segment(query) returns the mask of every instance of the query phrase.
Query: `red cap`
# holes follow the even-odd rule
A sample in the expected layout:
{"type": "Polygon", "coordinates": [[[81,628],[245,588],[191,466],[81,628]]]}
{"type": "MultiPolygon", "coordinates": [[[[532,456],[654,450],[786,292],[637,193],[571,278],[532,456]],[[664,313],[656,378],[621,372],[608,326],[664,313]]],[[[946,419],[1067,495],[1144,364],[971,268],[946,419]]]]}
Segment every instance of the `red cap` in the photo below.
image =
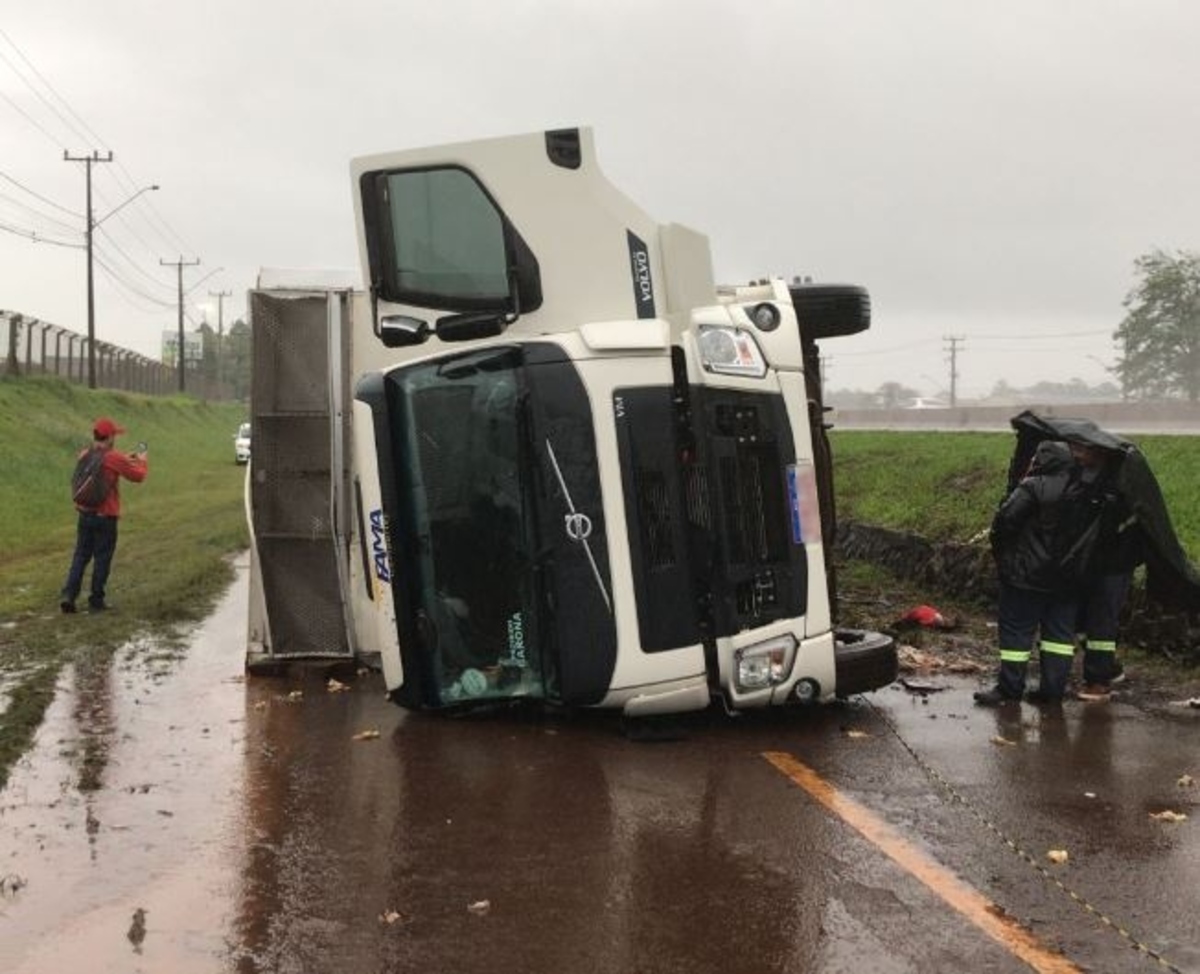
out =
{"type": "Polygon", "coordinates": [[[94,438],[99,439],[107,439],[117,434],[124,433],[126,429],[116,424],[111,418],[103,417],[96,420],[93,428],[94,438]]]}

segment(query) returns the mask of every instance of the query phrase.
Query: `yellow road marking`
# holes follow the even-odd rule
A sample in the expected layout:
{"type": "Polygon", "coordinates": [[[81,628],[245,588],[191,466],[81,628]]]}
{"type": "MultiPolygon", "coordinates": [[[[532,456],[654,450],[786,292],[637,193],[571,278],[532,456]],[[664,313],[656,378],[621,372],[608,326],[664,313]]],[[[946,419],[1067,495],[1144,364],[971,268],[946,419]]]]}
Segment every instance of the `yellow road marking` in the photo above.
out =
{"type": "Polygon", "coordinates": [[[1040,974],[1082,974],[1082,970],[1063,956],[1050,950],[1010,918],[1004,917],[995,904],[910,843],[894,829],[852,798],[843,794],[807,766],[789,754],[782,752],[763,752],[763,757],[813,798],[852,827],[964,917],[1040,974]]]}

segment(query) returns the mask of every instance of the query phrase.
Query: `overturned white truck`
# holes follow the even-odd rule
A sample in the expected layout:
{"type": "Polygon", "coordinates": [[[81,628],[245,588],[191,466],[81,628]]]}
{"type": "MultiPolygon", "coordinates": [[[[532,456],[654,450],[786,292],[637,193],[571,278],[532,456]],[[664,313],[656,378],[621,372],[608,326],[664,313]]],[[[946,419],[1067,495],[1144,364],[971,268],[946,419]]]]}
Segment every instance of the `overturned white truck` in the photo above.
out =
{"type": "Polygon", "coordinates": [[[247,507],[253,543],[248,665],[252,672],[295,658],[346,656],[379,660],[391,699],[409,708],[446,708],[521,698],[568,706],[618,708],[632,717],[705,708],[715,697],[734,709],[842,697],[892,683],[897,667],[895,644],[886,635],[837,629],[830,557],[834,502],[815,341],[869,327],[869,299],[864,289],[766,281],[740,287],[715,287],[706,237],[677,225],[659,225],[610,184],[597,167],[590,130],[575,128],[356,159],[351,168],[366,294],[338,281],[293,281],[264,274],[250,298],[253,338],[252,420],[255,449],[248,474],[247,507]]]}

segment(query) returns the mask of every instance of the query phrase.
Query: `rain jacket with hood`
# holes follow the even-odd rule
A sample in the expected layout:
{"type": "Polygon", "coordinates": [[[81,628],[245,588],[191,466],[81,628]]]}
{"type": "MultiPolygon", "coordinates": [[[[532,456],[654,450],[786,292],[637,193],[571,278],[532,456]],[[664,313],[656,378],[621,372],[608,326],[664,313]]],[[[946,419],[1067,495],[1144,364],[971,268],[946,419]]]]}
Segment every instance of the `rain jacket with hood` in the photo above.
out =
{"type": "Polygon", "coordinates": [[[1069,447],[1062,441],[1043,441],[1037,447],[1028,471],[997,510],[990,530],[990,540],[1001,582],[1017,588],[1045,592],[1067,590],[1078,581],[1074,571],[1064,572],[1063,559],[1077,542],[1082,523],[1087,521],[1086,513],[1072,510],[1072,506],[1080,503],[1075,467],[1069,447]]]}

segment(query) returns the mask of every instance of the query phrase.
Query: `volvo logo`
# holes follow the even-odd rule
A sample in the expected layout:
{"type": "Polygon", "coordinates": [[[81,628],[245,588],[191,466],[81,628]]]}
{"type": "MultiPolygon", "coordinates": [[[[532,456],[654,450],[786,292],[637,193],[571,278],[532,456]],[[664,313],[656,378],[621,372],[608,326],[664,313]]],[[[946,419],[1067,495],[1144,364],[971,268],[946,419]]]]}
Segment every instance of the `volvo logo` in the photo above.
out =
{"type": "Polygon", "coordinates": [[[578,512],[573,512],[564,517],[565,530],[569,539],[579,542],[586,541],[592,533],[592,523],[590,518],[585,514],[578,512]]]}

